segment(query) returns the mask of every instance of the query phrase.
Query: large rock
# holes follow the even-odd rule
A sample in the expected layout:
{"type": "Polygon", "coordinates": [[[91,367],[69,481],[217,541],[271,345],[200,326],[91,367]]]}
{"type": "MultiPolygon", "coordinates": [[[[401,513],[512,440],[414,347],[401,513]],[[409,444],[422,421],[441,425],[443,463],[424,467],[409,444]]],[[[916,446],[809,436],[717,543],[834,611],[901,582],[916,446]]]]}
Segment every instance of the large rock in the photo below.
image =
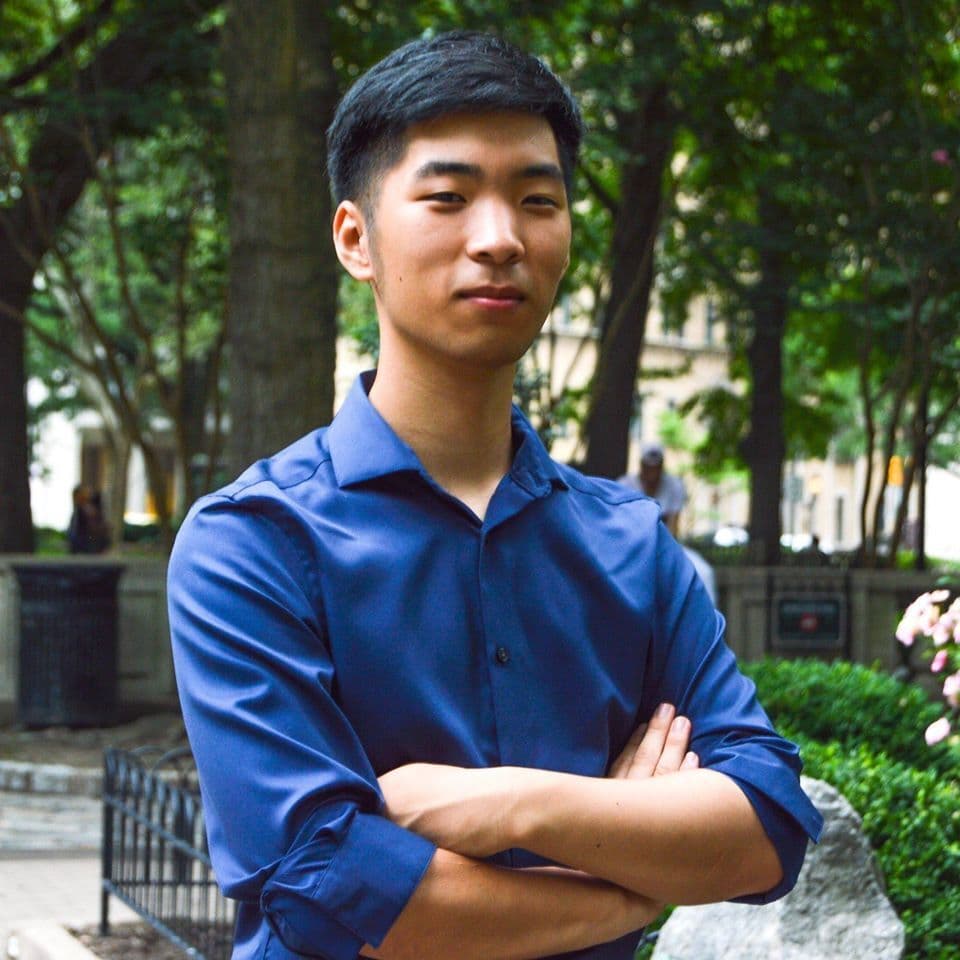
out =
{"type": "Polygon", "coordinates": [[[882,878],[856,812],[839,792],[825,782],[803,778],[803,787],[825,818],[824,833],[818,845],[811,845],[794,891],[777,902],[761,906],[726,903],[677,908],[661,930],[652,960],[900,960],[904,947],[903,926],[884,894],[882,878]]]}

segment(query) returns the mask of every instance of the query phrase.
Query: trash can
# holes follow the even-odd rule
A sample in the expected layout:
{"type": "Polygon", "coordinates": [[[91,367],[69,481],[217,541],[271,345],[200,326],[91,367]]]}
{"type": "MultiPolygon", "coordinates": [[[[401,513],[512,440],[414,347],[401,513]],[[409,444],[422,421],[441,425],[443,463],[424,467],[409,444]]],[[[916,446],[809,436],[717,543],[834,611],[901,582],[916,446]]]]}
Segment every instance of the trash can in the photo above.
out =
{"type": "Polygon", "coordinates": [[[116,722],[117,704],[118,613],[117,586],[124,567],[116,564],[92,563],[44,563],[13,565],[20,592],[20,620],[18,721],[26,727],[60,726],[104,726],[116,722]]]}

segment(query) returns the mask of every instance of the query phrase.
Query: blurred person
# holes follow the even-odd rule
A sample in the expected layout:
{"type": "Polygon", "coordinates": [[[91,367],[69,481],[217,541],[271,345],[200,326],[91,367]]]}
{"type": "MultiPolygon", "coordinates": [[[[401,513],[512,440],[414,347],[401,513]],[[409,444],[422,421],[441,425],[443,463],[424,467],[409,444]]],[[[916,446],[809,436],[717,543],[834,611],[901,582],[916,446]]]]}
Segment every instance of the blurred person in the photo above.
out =
{"type": "Polygon", "coordinates": [[[73,509],[67,532],[70,554],[98,554],[107,550],[111,542],[108,526],[104,512],[101,493],[84,485],[78,485],[72,491],[73,509]]]}
{"type": "Polygon", "coordinates": [[[679,477],[668,473],[664,467],[664,448],[658,443],[648,443],[642,448],[639,474],[626,474],[619,478],[619,482],[635,490],[639,490],[656,501],[661,509],[663,521],[674,537],[678,536],[679,515],[686,502],[687,496],[683,482],[679,477]]]}

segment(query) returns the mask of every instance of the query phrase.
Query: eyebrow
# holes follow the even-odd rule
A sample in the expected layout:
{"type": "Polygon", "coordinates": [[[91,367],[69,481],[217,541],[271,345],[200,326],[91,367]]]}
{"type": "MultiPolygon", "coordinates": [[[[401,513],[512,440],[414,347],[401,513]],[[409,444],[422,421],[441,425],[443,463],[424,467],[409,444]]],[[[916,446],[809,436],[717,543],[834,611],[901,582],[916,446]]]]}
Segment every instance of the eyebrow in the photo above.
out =
{"type": "MultiPolygon", "coordinates": [[[[436,176],[453,175],[465,176],[479,180],[484,178],[483,170],[480,165],[454,161],[435,160],[426,162],[415,171],[415,179],[420,180],[436,176]]],[[[514,176],[519,180],[546,178],[563,182],[563,175],[559,166],[553,163],[546,162],[529,165],[519,170],[514,176]]]]}

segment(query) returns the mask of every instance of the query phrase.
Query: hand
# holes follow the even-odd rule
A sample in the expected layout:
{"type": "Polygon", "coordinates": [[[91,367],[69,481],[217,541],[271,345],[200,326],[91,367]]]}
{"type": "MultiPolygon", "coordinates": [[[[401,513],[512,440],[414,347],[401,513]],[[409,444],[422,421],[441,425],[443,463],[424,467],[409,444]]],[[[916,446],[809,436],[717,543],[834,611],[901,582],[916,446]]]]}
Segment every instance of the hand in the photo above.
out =
{"type": "Polygon", "coordinates": [[[669,704],[661,704],[648,723],[641,723],[631,736],[623,750],[611,766],[608,777],[614,779],[643,779],[699,768],[699,759],[696,754],[688,750],[692,729],[689,720],[685,717],[676,715],[675,708],[669,704]]]}
{"type": "Polygon", "coordinates": [[[381,776],[378,781],[386,801],[386,815],[392,821],[432,841],[441,847],[469,857],[484,858],[514,845],[507,835],[505,813],[510,797],[509,768],[488,768],[474,769],[427,763],[412,763],[397,768],[381,776]]]}

